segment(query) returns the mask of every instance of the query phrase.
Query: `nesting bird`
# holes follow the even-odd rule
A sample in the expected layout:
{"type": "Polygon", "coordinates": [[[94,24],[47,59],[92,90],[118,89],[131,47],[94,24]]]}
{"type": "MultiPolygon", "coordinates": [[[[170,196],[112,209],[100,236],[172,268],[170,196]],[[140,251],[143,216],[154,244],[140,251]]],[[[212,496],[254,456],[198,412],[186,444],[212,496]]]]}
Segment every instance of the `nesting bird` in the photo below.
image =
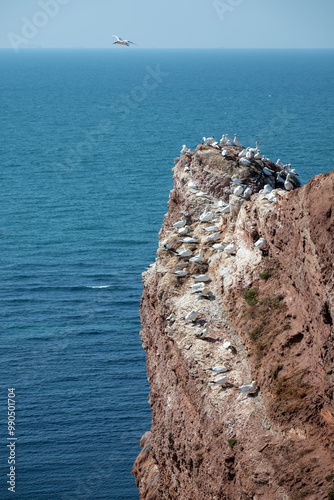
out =
{"type": "Polygon", "coordinates": [[[173,225],[174,228],[180,228],[185,226],[187,221],[186,222],[186,217],[183,215],[181,219],[181,220],[178,221],[174,224],[173,225]]]}
{"type": "Polygon", "coordinates": [[[265,238],[261,238],[255,242],[254,245],[255,248],[261,249],[265,246],[266,242],[266,239],[265,238]]]}
{"type": "Polygon", "coordinates": [[[234,241],[233,242],[225,247],[224,250],[227,254],[233,254],[236,249],[236,245],[234,241]]]}
{"type": "Polygon", "coordinates": [[[229,376],[223,376],[213,381],[210,381],[210,383],[217,385],[225,385],[228,380],[229,376]]]}
{"type": "Polygon", "coordinates": [[[241,392],[237,399],[239,399],[243,396],[248,396],[248,394],[255,392],[256,392],[257,388],[257,385],[255,381],[252,381],[250,385],[244,385],[237,388],[240,390],[241,390],[241,392]]]}
{"type": "Polygon", "coordinates": [[[215,374],[222,373],[223,373],[229,370],[230,369],[229,365],[225,362],[222,362],[224,363],[220,366],[216,366],[212,368],[210,368],[207,370],[217,373],[215,374]]]}

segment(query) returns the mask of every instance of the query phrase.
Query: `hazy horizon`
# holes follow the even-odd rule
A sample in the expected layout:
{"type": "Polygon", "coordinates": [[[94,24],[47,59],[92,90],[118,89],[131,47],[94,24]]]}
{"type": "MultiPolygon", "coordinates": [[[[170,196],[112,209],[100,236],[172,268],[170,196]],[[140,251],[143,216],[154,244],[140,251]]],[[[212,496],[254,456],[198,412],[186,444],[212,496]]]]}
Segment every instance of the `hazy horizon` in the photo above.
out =
{"type": "Polygon", "coordinates": [[[318,0],[316,6],[313,0],[272,0],[270,3],[266,0],[192,0],[191,7],[185,2],[174,0],[167,2],[160,0],[124,0],[118,3],[104,0],[53,0],[2,0],[1,5],[0,32],[0,48],[19,50],[29,48],[58,49],[100,49],[131,50],[126,47],[114,46],[113,34],[135,42],[141,49],[219,49],[334,49],[334,33],[331,25],[334,14],[334,2],[330,0],[318,0]]]}

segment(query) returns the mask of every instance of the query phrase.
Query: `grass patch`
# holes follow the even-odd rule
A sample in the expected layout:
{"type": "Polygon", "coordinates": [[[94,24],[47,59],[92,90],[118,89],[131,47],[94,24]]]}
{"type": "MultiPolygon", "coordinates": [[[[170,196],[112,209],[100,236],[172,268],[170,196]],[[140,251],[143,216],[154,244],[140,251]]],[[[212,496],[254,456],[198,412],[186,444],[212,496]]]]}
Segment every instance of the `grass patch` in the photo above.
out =
{"type": "Polygon", "coordinates": [[[277,368],[274,370],[272,374],[273,378],[273,379],[277,379],[277,378],[279,371],[281,371],[283,369],[283,365],[282,364],[278,364],[277,368]]]}
{"type": "Polygon", "coordinates": [[[334,500],[334,488],[332,488],[334,487],[330,488],[328,496],[328,499],[333,500],[334,500]]]}
{"type": "Polygon", "coordinates": [[[259,277],[262,279],[266,280],[270,278],[271,276],[271,275],[270,271],[265,271],[262,273],[260,273],[259,277]]]}
{"type": "Polygon", "coordinates": [[[254,289],[247,290],[243,295],[244,301],[245,299],[248,304],[248,305],[252,306],[256,305],[257,301],[256,297],[258,294],[258,289],[256,288],[252,288],[254,289]]]}
{"type": "Polygon", "coordinates": [[[233,438],[231,439],[229,439],[228,441],[228,445],[232,450],[233,448],[237,442],[237,440],[233,438]]]}
{"type": "Polygon", "coordinates": [[[304,409],[307,404],[306,397],[309,390],[309,385],[303,382],[304,374],[303,370],[296,372],[291,372],[285,376],[282,377],[277,383],[275,394],[279,401],[281,402],[282,412],[289,415],[299,412],[304,409]]]}
{"type": "Polygon", "coordinates": [[[306,490],[303,490],[299,492],[291,498],[293,499],[291,500],[299,500],[305,498],[309,493],[309,489],[304,489],[306,490]]]}
{"type": "Polygon", "coordinates": [[[325,477],[325,480],[329,482],[332,481],[332,480],[334,476],[334,471],[331,471],[331,473],[325,477]]]}

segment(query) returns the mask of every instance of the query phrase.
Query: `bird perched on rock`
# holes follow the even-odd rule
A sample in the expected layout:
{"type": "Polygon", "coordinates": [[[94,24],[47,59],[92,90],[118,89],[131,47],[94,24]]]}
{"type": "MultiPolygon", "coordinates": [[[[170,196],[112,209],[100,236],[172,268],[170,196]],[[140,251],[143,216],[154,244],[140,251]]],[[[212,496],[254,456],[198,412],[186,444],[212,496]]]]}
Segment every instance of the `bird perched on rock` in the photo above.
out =
{"type": "Polygon", "coordinates": [[[244,385],[237,388],[240,390],[241,390],[241,392],[237,399],[239,399],[243,396],[248,396],[248,394],[255,392],[256,392],[257,388],[257,385],[255,381],[252,381],[250,385],[244,385]]]}
{"type": "Polygon", "coordinates": [[[195,276],[193,276],[193,279],[197,282],[206,282],[210,280],[210,277],[208,275],[202,274],[201,275],[195,276]]]}
{"type": "Polygon", "coordinates": [[[225,248],[226,247],[219,243],[215,244],[211,247],[214,249],[218,251],[221,250],[222,252],[225,248]]]}
{"type": "Polygon", "coordinates": [[[213,242],[220,236],[221,232],[217,231],[219,232],[215,232],[210,235],[206,238],[206,240],[208,243],[213,242]]]}
{"type": "Polygon", "coordinates": [[[196,184],[192,181],[189,181],[187,185],[189,188],[193,189],[198,190],[198,188],[196,184]]]}
{"type": "Polygon", "coordinates": [[[178,233],[181,235],[185,235],[189,233],[190,231],[190,227],[186,225],[187,226],[182,227],[178,229],[178,233]]]}
{"type": "Polygon", "coordinates": [[[217,385],[225,385],[228,380],[229,377],[227,376],[223,376],[213,381],[210,381],[210,383],[217,385]]]}
{"type": "Polygon", "coordinates": [[[291,176],[292,175],[288,174],[284,183],[284,186],[287,191],[290,191],[294,189],[294,187],[292,183],[290,181],[291,176]]]}
{"type": "Polygon", "coordinates": [[[236,248],[236,245],[234,241],[232,241],[232,243],[226,246],[225,246],[224,250],[227,254],[231,254],[235,252],[236,248]]]}
{"type": "Polygon", "coordinates": [[[198,238],[196,237],[187,237],[181,240],[181,241],[187,244],[190,244],[197,243],[198,238]]]}
{"type": "Polygon", "coordinates": [[[219,228],[216,226],[211,226],[204,228],[204,231],[209,232],[215,232],[219,231],[219,228]]]}
{"type": "Polygon", "coordinates": [[[241,158],[240,161],[241,164],[246,165],[246,166],[251,165],[251,161],[246,158],[241,158]]]}
{"type": "Polygon", "coordinates": [[[210,220],[213,214],[213,212],[209,210],[209,207],[206,207],[204,211],[200,216],[199,218],[200,222],[206,222],[210,220]]]}
{"type": "Polygon", "coordinates": [[[201,248],[197,256],[195,256],[189,259],[190,262],[199,263],[202,261],[203,257],[203,252],[201,248]]]}
{"type": "Polygon", "coordinates": [[[207,323],[205,323],[204,328],[199,332],[198,332],[195,334],[197,338],[201,338],[205,337],[208,332],[208,328],[209,330],[207,323]]]}
{"type": "Polygon", "coordinates": [[[237,196],[242,196],[242,195],[244,191],[244,187],[240,185],[238,186],[234,189],[233,194],[237,196]]]}
{"type": "Polygon", "coordinates": [[[185,226],[187,221],[186,220],[185,216],[183,215],[181,219],[181,220],[178,221],[174,224],[173,225],[174,228],[180,228],[185,226]]]}
{"type": "Polygon", "coordinates": [[[222,362],[224,363],[220,366],[216,366],[212,368],[208,368],[208,370],[217,373],[215,374],[222,373],[223,373],[229,370],[231,370],[230,369],[229,365],[225,362],[222,362]]]}
{"type": "Polygon", "coordinates": [[[233,144],[236,146],[242,147],[242,144],[238,141],[237,137],[238,137],[236,133],[234,136],[233,144]]]}
{"type": "Polygon", "coordinates": [[[246,200],[250,199],[251,195],[252,197],[253,192],[251,188],[247,187],[243,193],[243,195],[246,200]]]}
{"type": "Polygon", "coordinates": [[[186,268],[184,268],[181,270],[177,267],[174,272],[173,274],[179,278],[181,278],[187,276],[188,273],[186,268]]]}
{"type": "Polygon", "coordinates": [[[197,317],[198,317],[199,313],[196,309],[195,311],[191,311],[185,318],[185,321],[189,321],[192,322],[196,321],[197,317]]]}
{"type": "Polygon", "coordinates": [[[192,255],[192,251],[188,249],[181,248],[176,251],[178,255],[178,257],[183,258],[190,257],[188,256],[192,255]]]}
{"type": "Polygon", "coordinates": [[[222,152],[222,156],[225,157],[228,155],[228,151],[225,149],[223,149],[222,152]]]}
{"type": "Polygon", "coordinates": [[[263,248],[266,243],[266,239],[265,238],[261,238],[259,239],[254,243],[254,247],[259,249],[263,248]]]}
{"type": "Polygon", "coordinates": [[[186,145],[183,145],[180,153],[181,155],[185,154],[188,150],[188,149],[186,145]]]}

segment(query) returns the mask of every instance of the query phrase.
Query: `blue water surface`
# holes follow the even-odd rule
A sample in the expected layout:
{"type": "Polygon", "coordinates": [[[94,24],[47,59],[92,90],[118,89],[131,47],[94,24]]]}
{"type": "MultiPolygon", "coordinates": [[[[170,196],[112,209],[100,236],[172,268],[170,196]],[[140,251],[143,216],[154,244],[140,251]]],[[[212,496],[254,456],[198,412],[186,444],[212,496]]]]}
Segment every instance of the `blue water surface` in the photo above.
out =
{"type": "Polygon", "coordinates": [[[261,151],[274,160],[280,159],[296,168],[303,184],[315,175],[332,170],[331,150],[334,140],[333,51],[145,50],[119,47],[103,51],[0,51],[0,170],[1,184],[0,231],[1,253],[0,290],[1,339],[0,498],[12,498],[7,489],[7,387],[16,388],[16,498],[21,499],[94,499],[131,500],[140,498],[130,470],[139,451],[140,436],[151,427],[144,351],[141,346],[139,311],[142,288],[141,273],[155,258],[158,236],[172,183],[172,168],[183,143],[193,148],[206,136],[237,133],[244,144],[252,147],[259,138],[261,151]]]}

